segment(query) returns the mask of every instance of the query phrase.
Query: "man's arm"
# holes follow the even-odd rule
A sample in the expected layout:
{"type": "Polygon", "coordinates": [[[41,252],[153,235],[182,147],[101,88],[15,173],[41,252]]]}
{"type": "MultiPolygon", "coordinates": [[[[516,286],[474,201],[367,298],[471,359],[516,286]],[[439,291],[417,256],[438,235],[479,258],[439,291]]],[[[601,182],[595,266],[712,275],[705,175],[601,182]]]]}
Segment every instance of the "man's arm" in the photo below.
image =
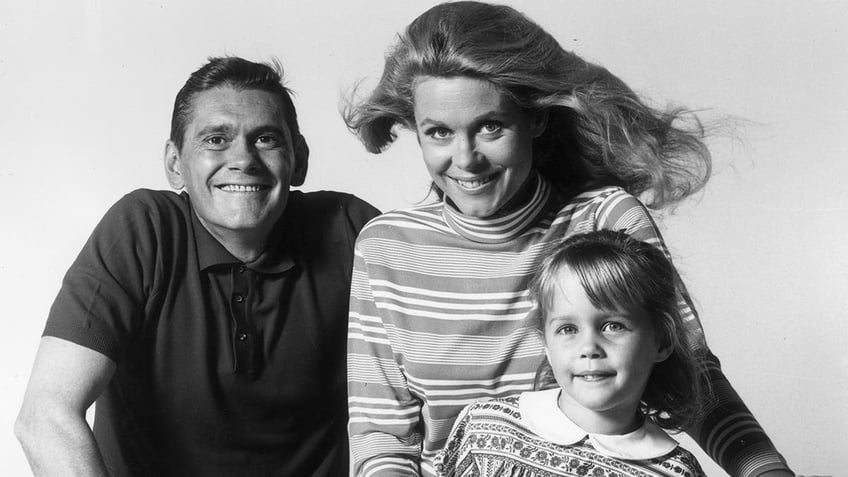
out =
{"type": "Polygon", "coordinates": [[[59,338],[44,336],[41,341],[19,415],[15,423],[15,433],[23,448],[34,474],[38,476],[108,476],[105,466],[92,432],[85,419],[86,411],[102,392],[115,372],[116,364],[101,353],[59,338]]]}

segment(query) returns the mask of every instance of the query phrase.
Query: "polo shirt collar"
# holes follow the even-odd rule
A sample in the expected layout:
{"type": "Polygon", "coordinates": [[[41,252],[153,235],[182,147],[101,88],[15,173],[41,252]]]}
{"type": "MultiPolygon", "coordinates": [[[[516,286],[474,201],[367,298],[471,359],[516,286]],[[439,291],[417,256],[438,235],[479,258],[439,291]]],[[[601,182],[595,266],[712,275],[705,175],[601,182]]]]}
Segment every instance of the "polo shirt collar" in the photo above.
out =
{"type": "Polygon", "coordinates": [[[609,457],[627,460],[640,460],[660,457],[667,454],[679,444],[662,429],[647,418],[644,425],[631,433],[620,435],[609,435],[588,433],[571,421],[559,408],[557,402],[561,390],[557,387],[550,390],[522,393],[519,399],[519,409],[522,419],[531,431],[548,440],[560,445],[573,445],[587,438],[598,452],[609,457]]]}
{"type": "MultiPolygon", "coordinates": [[[[294,262],[288,241],[284,237],[282,225],[286,214],[284,214],[271,232],[266,249],[255,261],[243,264],[249,269],[266,274],[285,272],[294,266],[294,262]]],[[[190,212],[200,270],[205,270],[216,265],[237,264],[243,263],[232,255],[218,240],[213,237],[198,219],[196,212],[192,206],[190,212]]],[[[190,204],[190,198],[183,192],[190,204]]]]}

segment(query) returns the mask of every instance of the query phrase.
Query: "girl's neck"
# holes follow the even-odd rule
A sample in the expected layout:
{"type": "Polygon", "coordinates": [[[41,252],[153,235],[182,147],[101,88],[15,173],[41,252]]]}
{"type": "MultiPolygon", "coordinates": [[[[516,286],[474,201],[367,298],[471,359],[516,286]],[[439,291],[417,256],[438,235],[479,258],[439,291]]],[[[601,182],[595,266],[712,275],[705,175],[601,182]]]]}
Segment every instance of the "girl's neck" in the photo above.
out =
{"type": "Polygon", "coordinates": [[[558,407],[572,422],[588,433],[606,435],[620,435],[627,434],[636,430],[644,424],[644,418],[637,413],[638,402],[635,406],[619,407],[604,411],[596,411],[582,406],[568,399],[567,394],[561,391],[558,400],[558,407]]]}

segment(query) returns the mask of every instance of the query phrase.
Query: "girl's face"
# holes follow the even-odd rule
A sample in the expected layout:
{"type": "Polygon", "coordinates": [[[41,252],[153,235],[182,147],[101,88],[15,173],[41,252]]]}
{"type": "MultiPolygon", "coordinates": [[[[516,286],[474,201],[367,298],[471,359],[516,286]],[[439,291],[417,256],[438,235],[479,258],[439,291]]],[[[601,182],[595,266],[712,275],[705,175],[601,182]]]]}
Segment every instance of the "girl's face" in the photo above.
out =
{"type": "Polygon", "coordinates": [[[562,390],[558,406],[569,418],[588,432],[607,434],[621,434],[634,430],[637,423],[637,409],[654,364],[668,357],[670,349],[660,349],[650,317],[639,311],[598,309],[591,303],[577,275],[565,266],[558,274],[556,291],[543,329],[546,354],[556,379],[562,390]]]}
{"type": "Polygon", "coordinates": [[[527,179],[533,167],[532,152],[532,140],[544,130],[543,116],[527,114],[488,82],[470,77],[423,77],[418,79],[414,91],[414,110],[416,131],[425,163],[434,182],[463,214],[479,218],[491,217],[499,212],[516,194],[527,179]]]}

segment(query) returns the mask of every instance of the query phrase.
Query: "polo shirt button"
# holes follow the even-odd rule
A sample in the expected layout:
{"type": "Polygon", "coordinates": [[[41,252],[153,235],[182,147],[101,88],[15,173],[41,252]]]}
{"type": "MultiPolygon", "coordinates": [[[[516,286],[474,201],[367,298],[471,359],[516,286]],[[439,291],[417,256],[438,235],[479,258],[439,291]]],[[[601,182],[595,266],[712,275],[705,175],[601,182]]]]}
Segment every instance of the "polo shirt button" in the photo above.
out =
{"type": "Polygon", "coordinates": [[[247,339],[247,334],[243,333],[239,333],[238,335],[238,339],[239,341],[243,341],[247,339]]]}
{"type": "Polygon", "coordinates": [[[247,268],[243,265],[240,265],[237,270],[239,274],[244,273],[244,272],[246,269],[247,268]]]}
{"type": "Polygon", "coordinates": [[[244,301],[244,297],[240,294],[236,294],[234,297],[234,298],[237,303],[241,303],[244,301]]]}

